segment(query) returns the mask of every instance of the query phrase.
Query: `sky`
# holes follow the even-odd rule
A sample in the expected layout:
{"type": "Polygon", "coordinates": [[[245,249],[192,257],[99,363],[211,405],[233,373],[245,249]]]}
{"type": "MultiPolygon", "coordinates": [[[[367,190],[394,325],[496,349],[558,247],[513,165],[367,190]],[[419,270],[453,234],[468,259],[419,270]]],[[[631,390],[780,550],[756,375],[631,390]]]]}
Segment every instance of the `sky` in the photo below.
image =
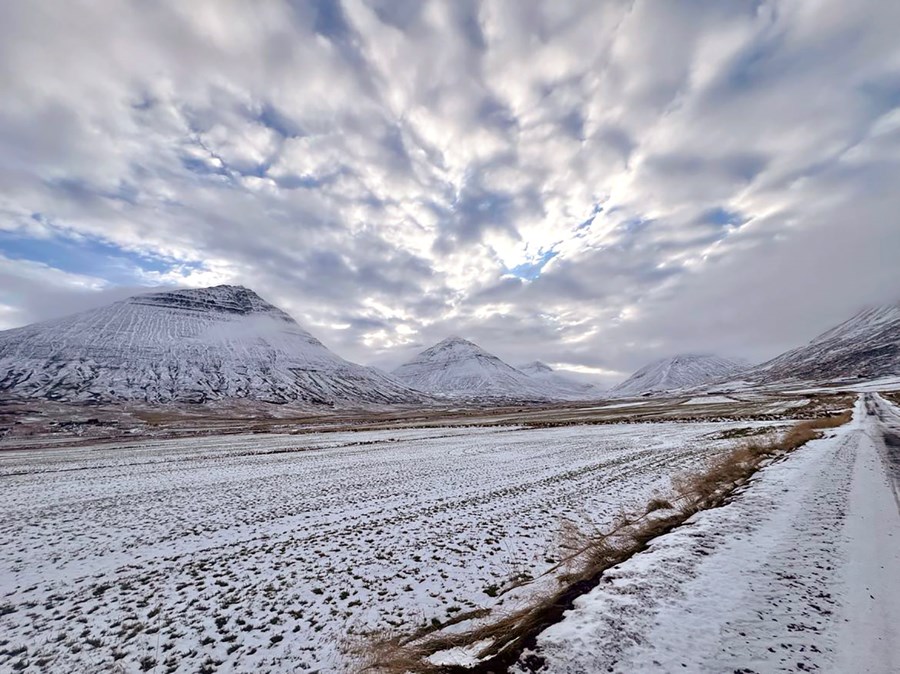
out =
{"type": "Polygon", "coordinates": [[[670,1],[526,0],[193,0],[186,2],[11,0],[0,9],[0,330],[97,306],[157,287],[196,287],[227,283],[245,285],[284,309],[344,358],[389,369],[447,335],[465,336],[513,364],[536,360],[610,384],[651,360],[678,353],[715,353],[760,362],[812,338],[863,306],[900,300],[900,3],[887,0],[670,1]]]}

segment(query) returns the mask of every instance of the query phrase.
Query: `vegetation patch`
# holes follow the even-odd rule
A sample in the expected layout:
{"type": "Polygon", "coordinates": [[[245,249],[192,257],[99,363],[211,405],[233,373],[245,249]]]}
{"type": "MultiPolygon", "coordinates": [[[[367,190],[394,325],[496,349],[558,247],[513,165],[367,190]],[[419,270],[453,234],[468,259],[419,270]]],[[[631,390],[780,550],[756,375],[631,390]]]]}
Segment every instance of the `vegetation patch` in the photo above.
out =
{"type": "Polygon", "coordinates": [[[732,440],[742,438],[759,436],[768,434],[772,432],[770,428],[756,426],[758,427],[743,427],[723,430],[709,437],[711,439],[732,440]]]}
{"type": "Polygon", "coordinates": [[[542,631],[559,620],[575,599],[593,589],[599,582],[603,572],[645,549],[650,541],[680,525],[697,512],[722,505],[763,466],[781,458],[821,435],[824,429],[837,427],[849,421],[853,413],[849,410],[839,414],[801,421],[777,439],[746,438],[733,449],[712,458],[698,470],[675,477],[671,494],[654,498],[640,513],[622,513],[607,531],[588,530],[571,521],[564,521],[560,533],[558,563],[542,575],[555,575],[556,589],[526,606],[506,611],[475,611],[458,614],[453,620],[434,624],[410,634],[372,633],[368,640],[352,645],[350,650],[360,664],[360,670],[390,674],[417,672],[429,674],[482,673],[506,671],[542,631]],[[470,657],[472,665],[446,664],[440,655],[453,649],[470,657]],[[465,629],[460,625],[471,622],[471,627],[465,629]]]}

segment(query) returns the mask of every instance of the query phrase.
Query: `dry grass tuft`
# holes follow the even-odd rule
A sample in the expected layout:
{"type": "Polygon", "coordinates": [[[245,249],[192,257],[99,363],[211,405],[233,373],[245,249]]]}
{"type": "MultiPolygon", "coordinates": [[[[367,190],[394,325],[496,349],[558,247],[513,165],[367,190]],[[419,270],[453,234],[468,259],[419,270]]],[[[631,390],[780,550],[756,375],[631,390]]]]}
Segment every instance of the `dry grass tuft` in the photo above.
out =
{"type": "Polygon", "coordinates": [[[896,405],[900,405],[900,391],[889,391],[887,392],[881,392],[878,394],[886,399],[896,405]]]}
{"type": "Polygon", "coordinates": [[[648,504],[644,512],[646,514],[660,510],[669,510],[673,508],[672,503],[668,499],[662,498],[653,498],[648,504]]]}
{"type": "MultiPolygon", "coordinates": [[[[667,497],[654,497],[640,514],[621,513],[607,532],[567,520],[562,523],[557,542],[562,559],[542,576],[555,575],[559,588],[529,606],[500,615],[487,622],[478,622],[470,631],[441,631],[451,623],[425,628],[411,635],[374,635],[374,640],[364,644],[356,651],[362,654],[360,670],[386,674],[419,673],[481,672],[502,671],[515,663],[523,649],[544,629],[560,619],[574,599],[594,587],[603,572],[644,549],[651,540],[681,524],[696,512],[723,504],[735,490],[746,483],[765,461],[780,457],[821,436],[823,430],[840,426],[851,418],[852,410],[839,415],[807,420],[796,424],[782,437],[773,441],[758,437],[747,438],[729,452],[713,457],[700,471],[673,477],[673,493],[667,497]],[[475,668],[433,665],[428,659],[433,654],[455,647],[473,647],[484,643],[476,654],[482,664],[475,668]]],[[[458,616],[451,624],[490,616],[488,610],[458,616]]]]}

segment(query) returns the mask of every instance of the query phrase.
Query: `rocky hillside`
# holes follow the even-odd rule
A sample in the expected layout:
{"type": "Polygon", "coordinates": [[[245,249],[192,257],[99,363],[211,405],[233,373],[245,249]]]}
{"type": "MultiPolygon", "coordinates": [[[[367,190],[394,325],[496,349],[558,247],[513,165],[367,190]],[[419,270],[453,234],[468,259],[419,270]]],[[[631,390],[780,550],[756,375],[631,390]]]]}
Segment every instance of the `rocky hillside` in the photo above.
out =
{"type": "Polygon", "coordinates": [[[147,403],[173,402],[196,403],[240,398],[275,403],[301,403],[316,405],[410,403],[423,397],[389,376],[339,358],[285,313],[245,287],[225,286],[146,294],[68,317],[0,332],[0,392],[22,397],[85,402],[133,401],[147,403]]]}
{"type": "Polygon", "coordinates": [[[786,379],[817,380],[828,380],[847,377],[876,378],[900,373],[900,305],[888,305],[865,309],[846,321],[820,335],[807,344],[787,352],[753,369],[749,376],[764,381],[774,381],[786,379]]]}
{"type": "Polygon", "coordinates": [[[693,387],[735,375],[748,368],[746,361],[724,358],[713,355],[703,355],[683,354],[653,362],[637,371],[630,377],[610,390],[611,395],[622,397],[634,396],[654,392],[661,392],[693,387]]]}
{"type": "Polygon", "coordinates": [[[545,400],[554,399],[554,394],[545,384],[528,376],[472,342],[458,337],[449,337],[422,352],[410,361],[397,368],[392,374],[405,384],[419,390],[444,396],[477,399],[481,398],[515,400],[545,400]]]}

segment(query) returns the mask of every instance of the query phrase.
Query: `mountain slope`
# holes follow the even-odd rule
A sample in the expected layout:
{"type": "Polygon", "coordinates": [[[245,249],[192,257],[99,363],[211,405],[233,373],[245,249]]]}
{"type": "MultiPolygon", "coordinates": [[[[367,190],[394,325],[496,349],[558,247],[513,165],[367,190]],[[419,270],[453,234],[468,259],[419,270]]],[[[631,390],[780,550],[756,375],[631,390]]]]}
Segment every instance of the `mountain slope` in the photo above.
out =
{"type": "Polygon", "coordinates": [[[749,365],[743,361],[711,355],[701,355],[683,354],[653,362],[639,370],[626,380],[612,388],[610,393],[617,396],[626,397],[646,393],[672,390],[696,386],[733,375],[746,369],[749,365]]]}
{"type": "Polygon", "coordinates": [[[55,320],[0,332],[0,392],[28,397],[72,401],[204,402],[238,397],[274,403],[302,402],[315,404],[356,403],[403,403],[421,399],[420,395],[387,376],[339,358],[280,309],[264,301],[252,291],[236,285],[139,295],[107,306],[55,320]]]}
{"type": "Polygon", "coordinates": [[[767,381],[775,381],[790,378],[820,380],[848,377],[874,378],[900,373],[900,305],[887,305],[865,309],[846,321],[818,336],[806,345],[787,352],[753,369],[749,375],[767,381]]]}
{"type": "Polygon", "coordinates": [[[561,399],[571,400],[588,399],[600,397],[604,392],[597,386],[575,380],[559,373],[541,361],[534,361],[516,368],[533,379],[537,381],[551,393],[561,399]]]}
{"type": "Polygon", "coordinates": [[[456,397],[520,400],[545,400],[555,398],[548,388],[470,341],[457,337],[449,337],[419,354],[413,359],[394,370],[392,374],[405,384],[419,390],[442,395],[456,397]]]}

